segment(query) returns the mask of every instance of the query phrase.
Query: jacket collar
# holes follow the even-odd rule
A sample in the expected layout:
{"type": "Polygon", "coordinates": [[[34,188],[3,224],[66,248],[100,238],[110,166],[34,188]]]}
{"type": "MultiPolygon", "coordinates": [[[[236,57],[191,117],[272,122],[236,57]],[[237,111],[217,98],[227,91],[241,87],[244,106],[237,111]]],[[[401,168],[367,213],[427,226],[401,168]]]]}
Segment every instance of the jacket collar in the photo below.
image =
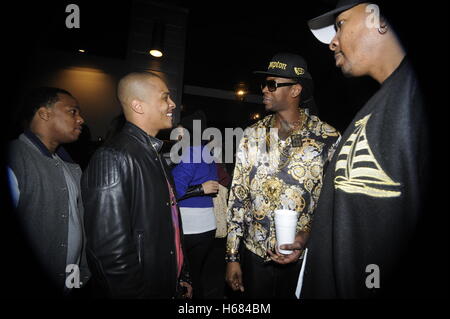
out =
{"type": "Polygon", "coordinates": [[[163,141],[149,135],[144,131],[140,128],[132,123],[127,121],[124,126],[124,130],[129,133],[136,137],[139,141],[147,145],[151,145],[155,149],[157,153],[159,153],[163,145],[163,141]]]}
{"type": "MultiPolygon", "coordinates": [[[[44,143],[40,140],[38,136],[34,134],[31,130],[24,130],[24,135],[39,149],[42,154],[43,155],[52,158],[53,154],[48,150],[44,143]]],[[[63,161],[73,163],[75,162],[73,160],[67,151],[61,146],[59,146],[56,150],[55,154],[59,156],[63,161]]]]}

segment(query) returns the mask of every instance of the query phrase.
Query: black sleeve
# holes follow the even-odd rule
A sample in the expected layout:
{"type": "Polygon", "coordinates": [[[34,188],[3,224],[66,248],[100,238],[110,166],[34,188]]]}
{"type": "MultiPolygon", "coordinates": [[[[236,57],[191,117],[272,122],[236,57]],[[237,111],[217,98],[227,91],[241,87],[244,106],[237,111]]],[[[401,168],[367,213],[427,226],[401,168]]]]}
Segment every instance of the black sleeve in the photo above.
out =
{"type": "Polygon", "coordinates": [[[197,184],[199,185],[195,185],[189,186],[185,194],[181,197],[176,200],[179,202],[188,198],[197,196],[201,196],[205,195],[204,192],[202,185],[203,184],[197,184]]]}
{"type": "Polygon", "coordinates": [[[111,149],[103,148],[96,153],[91,160],[87,169],[82,178],[82,194],[85,207],[85,223],[87,242],[87,257],[94,281],[102,287],[108,297],[117,298],[138,298],[142,296],[144,287],[143,273],[139,261],[131,225],[130,209],[127,198],[131,197],[132,188],[126,186],[127,167],[125,158],[118,152],[111,149]]]}

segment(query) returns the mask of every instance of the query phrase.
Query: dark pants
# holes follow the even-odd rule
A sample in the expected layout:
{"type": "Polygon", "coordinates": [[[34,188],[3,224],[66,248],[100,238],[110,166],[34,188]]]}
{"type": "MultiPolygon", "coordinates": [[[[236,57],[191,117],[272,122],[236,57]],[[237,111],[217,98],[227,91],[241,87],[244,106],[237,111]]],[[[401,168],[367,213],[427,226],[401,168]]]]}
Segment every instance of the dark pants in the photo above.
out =
{"type": "Polygon", "coordinates": [[[266,262],[260,257],[248,250],[244,248],[242,254],[241,265],[243,274],[244,296],[246,298],[295,299],[295,292],[302,263],[302,259],[295,263],[284,265],[277,264],[272,261],[266,262]]]}
{"type": "Polygon", "coordinates": [[[214,241],[215,235],[216,230],[212,230],[204,233],[196,234],[184,235],[184,242],[188,260],[190,273],[193,289],[193,297],[197,299],[204,298],[204,289],[202,281],[204,265],[207,258],[213,248],[214,241]]]}

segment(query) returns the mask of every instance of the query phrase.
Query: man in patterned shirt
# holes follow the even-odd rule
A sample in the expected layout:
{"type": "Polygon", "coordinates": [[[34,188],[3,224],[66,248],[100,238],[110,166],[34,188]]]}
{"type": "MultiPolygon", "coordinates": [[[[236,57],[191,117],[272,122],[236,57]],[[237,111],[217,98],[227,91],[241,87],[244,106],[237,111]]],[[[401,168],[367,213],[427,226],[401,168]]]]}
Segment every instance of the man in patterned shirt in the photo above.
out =
{"type": "Polygon", "coordinates": [[[245,130],[239,145],[228,207],[227,267],[226,280],[232,289],[243,291],[246,298],[293,298],[301,265],[302,251],[295,250],[290,255],[282,255],[276,249],[276,241],[274,219],[274,211],[278,209],[290,209],[298,212],[296,241],[305,242],[308,236],[312,217],[321,189],[324,168],[333,155],[341,135],[332,127],[309,113],[307,107],[307,102],[312,100],[312,78],[307,69],[307,64],[301,56],[288,53],[279,53],[272,58],[267,71],[254,72],[265,75],[265,81],[261,84],[266,110],[274,112],[245,130]]]}

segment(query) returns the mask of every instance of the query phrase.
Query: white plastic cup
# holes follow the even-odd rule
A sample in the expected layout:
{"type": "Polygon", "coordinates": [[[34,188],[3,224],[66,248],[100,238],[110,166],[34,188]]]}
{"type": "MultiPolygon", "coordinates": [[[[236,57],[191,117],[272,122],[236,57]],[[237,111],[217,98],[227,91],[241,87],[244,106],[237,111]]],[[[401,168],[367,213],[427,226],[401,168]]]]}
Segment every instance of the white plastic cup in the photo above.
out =
{"type": "Polygon", "coordinates": [[[275,210],[274,215],[275,213],[275,218],[276,238],[278,247],[278,251],[283,254],[288,254],[292,253],[292,250],[284,250],[280,249],[280,246],[286,244],[292,244],[295,240],[296,230],[298,219],[298,213],[295,211],[284,209],[279,210],[275,210]]]}

